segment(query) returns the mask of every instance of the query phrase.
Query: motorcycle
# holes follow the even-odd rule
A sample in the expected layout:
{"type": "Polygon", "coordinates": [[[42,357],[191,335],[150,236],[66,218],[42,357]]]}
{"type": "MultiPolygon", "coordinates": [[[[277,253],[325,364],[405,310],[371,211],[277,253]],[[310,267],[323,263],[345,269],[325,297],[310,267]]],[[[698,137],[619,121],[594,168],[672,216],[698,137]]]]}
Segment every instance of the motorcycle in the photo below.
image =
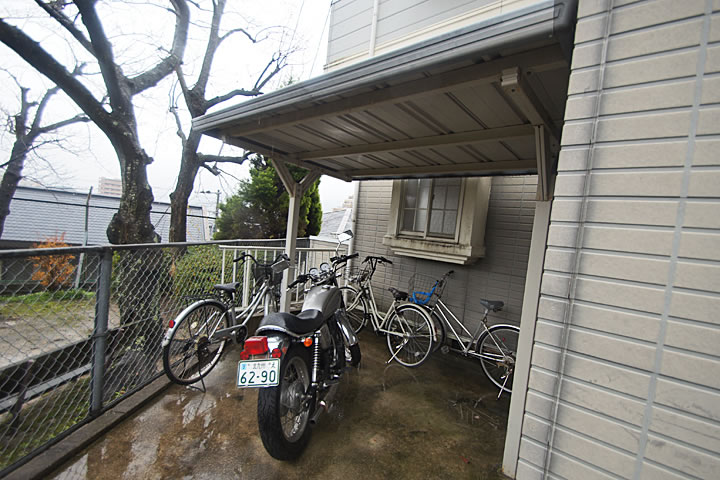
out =
{"type": "MultiPolygon", "coordinates": [[[[337,283],[338,272],[350,260],[358,255],[340,255],[336,254],[330,260],[332,264],[324,263],[299,276],[287,289],[312,282],[305,296],[301,311],[298,315],[285,312],[271,313],[263,318],[254,336],[246,339],[238,367],[237,386],[243,388],[260,388],[258,396],[258,426],[263,445],[271,456],[279,460],[293,460],[303,452],[310,440],[311,428],[323,412],[329,409],[347,364],[356,368],[360,362],[361,354],[357,338],[347,318],[342,295],[337,283]]],[[[343,241],[352,237],[352,232],[348,231],[343,234],[343,241]]]]}

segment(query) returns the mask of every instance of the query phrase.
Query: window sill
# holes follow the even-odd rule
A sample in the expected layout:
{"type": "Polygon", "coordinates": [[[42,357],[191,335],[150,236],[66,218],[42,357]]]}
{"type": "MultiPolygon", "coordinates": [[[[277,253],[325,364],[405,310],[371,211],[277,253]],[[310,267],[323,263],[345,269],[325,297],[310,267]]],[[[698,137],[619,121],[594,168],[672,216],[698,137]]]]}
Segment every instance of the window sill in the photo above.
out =
{"type": "Polygon", "coordinates": [[[390,247],[396,255],[432,260],[463,265],[471,264],[479,258],[484,256],[486,248],[469,245],[462,245],[457,243],[438,241],[434,241],[387,235],[383,239],[383,244],[390,247]]]}

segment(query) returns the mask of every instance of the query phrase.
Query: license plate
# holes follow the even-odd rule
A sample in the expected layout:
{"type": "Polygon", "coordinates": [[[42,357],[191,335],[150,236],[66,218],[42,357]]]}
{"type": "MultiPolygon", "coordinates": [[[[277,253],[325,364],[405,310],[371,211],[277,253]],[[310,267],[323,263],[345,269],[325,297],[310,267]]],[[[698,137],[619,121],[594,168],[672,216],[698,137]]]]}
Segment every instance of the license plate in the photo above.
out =
{"type": "Polygon", "coordinates": [[[238,363],[237,384],[238,388],[252,388],[276,386],[279,384],[280,359],[264,359],[260,360],[251,360],[241,361],[238,363]]]}

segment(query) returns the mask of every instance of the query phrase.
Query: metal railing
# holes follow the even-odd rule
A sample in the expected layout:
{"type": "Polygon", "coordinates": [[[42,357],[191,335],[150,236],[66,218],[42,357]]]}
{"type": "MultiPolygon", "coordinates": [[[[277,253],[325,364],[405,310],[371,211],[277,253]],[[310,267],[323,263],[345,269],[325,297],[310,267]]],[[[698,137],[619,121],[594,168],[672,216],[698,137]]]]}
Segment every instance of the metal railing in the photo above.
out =
{"type": "MultiPolygon", "coordinates": [[[[240,240],[227,242],[79,247],[0,251],[0,476],[4,475],[124,398],[162,375],[161,342],[167,324],[194,298],[211,293],[213,284],[241,280],[244,302],[252,288],[252,278],[246,266],[240,271],[231,260],[241,251],[248,251],[260,259],[269,260],[283,250],[283,240],[240,240]]],[[[333,250],[307,248],[308,242],[300,239],[296,264],[301,272],[329,258],[333,250]]]]}
{"type": "MultiPolygon", "coordinates": [[[[246,261],[241,267],[236,263],[232,263],[231,272],[226,272],[225,268],[229,259],[236,258],[242,252],[251,253],[260,263],[270,263],[279,255],[284,252],[284,247],[275,247],[252,245],[242,246],[220,246],[222,253],[222,268],[221,278],[228,282],[240,281],[242,285],[241,306],[246,307],[250,303],[251,293],[255,285],[250,273],[252,264],[246,261]],[[242,280],[247,278],[251,279],[250,283],[242,280]]],[[[324,262],[330,262],[330,258],[336,254],[336,249],[326,248],[297,247],[296,256],[290,268],[290,279],[295,278],[298,274],[305,273],[312,267],[317,267],[324,262]]],[[[291,303],[297,303],[301,301],[305,293],[302,286],[297,286],[292,292],[291,303]]],[[[338,253],[344,253],[344,248],[338,253]]]]}

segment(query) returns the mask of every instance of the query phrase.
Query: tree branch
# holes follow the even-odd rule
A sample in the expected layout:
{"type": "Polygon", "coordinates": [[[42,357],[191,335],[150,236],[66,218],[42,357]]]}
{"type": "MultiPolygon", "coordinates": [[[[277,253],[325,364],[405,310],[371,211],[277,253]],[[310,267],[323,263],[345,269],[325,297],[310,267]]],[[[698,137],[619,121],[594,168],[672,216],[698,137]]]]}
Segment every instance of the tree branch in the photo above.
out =
{"type": "Polygon", "coordinates": [[[61,6],[58,6],[58,2],[46,3],[40,0],[35,0],[35,3],[39,6],[54,19],[59,23],[91,54],[96,56],[91,43],[79,29],[75,26],[74,22],[60,11],[61,6]]]}
{"type": "Polygon", "coordinates": [[[222,40],[219,36],[220,25],[226,2],[225,0],[217,0],[217,2],[213,1],[213,14],[211,23],[211,27],[200,72],[196,83],[194,89],[201,89],[204,97],[204,93],[209,79],[211,69],[215,54],[219,45],[222,40]]]}
{"type": "Polygon", "coordinates": [[[107,91],[111,108],[115,112],[124,117],[130,114],[132,107],[129,96],[123,93],[128,81],[115,61],[112,46],[105,33],[100,19],[95,8],[95,0],[75,0],[83,22],[88,32],[92,45],[107,91]]]}
{"type": "Polygon", "coordinates": [[[89,122],[90,120],[87,116],[82,114],[75,115],[76,116],[42,127],[37,131],[37,135],[41,135],[58,129],[71,124],[83,122],[89,122]]]}
{"type": "Polygon", "coordinates": [[[183,148],[187,142],[187,138],[183,131],[180,117],[176,106],[171,106],[169,110],[173,115],[175,119],[177,127],[177,135],[180,137],[183,148]]]}
{"type": "Polygon", "coordinates": [[[30,129],[29,136],[37,136],[33,133],[40,128],[39,124],[40,124],[44,110],[47,104],[52,96],[59,91],[59,87],[56,86],[51,88],[46,91],[38,105],[32,125],[30,129]]]}
{"type": "Polygon", "coordinates": [[[258,78],[253,89],[254,90],[261,91],[268,82],[278,73],[285,67],[285,62],[288,56],[288,53],[280,54],[282,53],[278,52],[278,56],[274,55],[268,63],[263,71],[258,78]],[[267,77],[263,79],[263,76],[266,74],[268,70],[274,63],[275,69],[269,73],[267,77]]]}
{"type": "Polygon", "coordinates": [[[219,37],[219,42],[221,43],[222,42],[230,36],[235,33],[243,33],[252,43],[256,43],[258,42],[257,38],[252,36],[249,32],[242,28],[237,28],[231,30],[227,32],[223,35],[219,37]]]}
{"type": "Polygon", "coordinates": [[[156,85],[158,82],[169,74],[181,63],[186,45],[189,25],[189,10],[185,0],[170,0],[174,7],[176,18],[175,30],[172,47],[168,56],[163,59],[151,69],[133,78],[128,80],[132,96],[156,85]]]}
{"type": "Polygon", "coordinates": [[[95,99],[91,92],[36,42],[25,34],[18,28],[8,24],[0,17],[0,40],[14,51],[28,63],[58,86],[102,129],[112,126],[112,119],[110,113],[105,110],[100,102],[95,99]]]}
{"type": "Polygon", "coordinates": [[[251,90],[240,89],[236,89],[223,95],[218,96],[206,101],[206,105],[208,109],[214,106],[230,99],[237,96],[257,96],[263,93],[259,90],[255,89],[251,90]]]}
{"type": "Polygon", "coordinates": [[[220,163],[232,163],[240,165],[246,161],[252,153],[248,152],[240,157],[233,156],[209,155],[198,153],[198,158],[202,164],[213,162],[220,163]]]}

